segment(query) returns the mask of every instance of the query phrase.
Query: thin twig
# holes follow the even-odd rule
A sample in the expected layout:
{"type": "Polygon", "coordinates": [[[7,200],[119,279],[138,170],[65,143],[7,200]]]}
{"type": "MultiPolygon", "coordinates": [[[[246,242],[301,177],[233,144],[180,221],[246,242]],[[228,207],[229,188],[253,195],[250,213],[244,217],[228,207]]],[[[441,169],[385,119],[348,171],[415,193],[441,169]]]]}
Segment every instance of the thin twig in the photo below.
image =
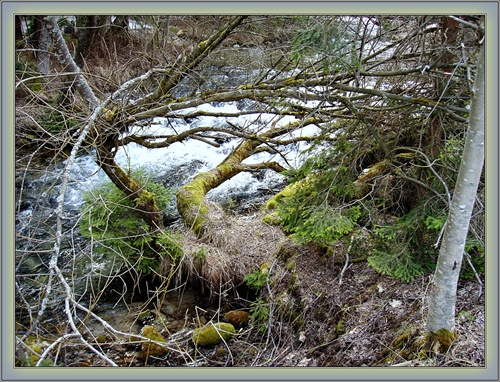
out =
{"type": "Polygon", "coordinates": [[[483,285],[481,280],[473,264],[472,263],[470,256],[467,252],[464,251],[464,255],[468,262],[474,273],[475,277],[479,284],[479,287],[478,298],[481,296],[482,292],[482,287],[483,285]]]}
{"type": "Polygon", "coordinates": [[[354,240],[354,236],[351,236],[351,239],[350,244],[345,253],[346,260],[343,268],[341,272],[339,281],[339,285],[342,285],[342,282],[344,274],[348,267],[350,258],[349,255],[349,253],[352,247],[354,240]]]}

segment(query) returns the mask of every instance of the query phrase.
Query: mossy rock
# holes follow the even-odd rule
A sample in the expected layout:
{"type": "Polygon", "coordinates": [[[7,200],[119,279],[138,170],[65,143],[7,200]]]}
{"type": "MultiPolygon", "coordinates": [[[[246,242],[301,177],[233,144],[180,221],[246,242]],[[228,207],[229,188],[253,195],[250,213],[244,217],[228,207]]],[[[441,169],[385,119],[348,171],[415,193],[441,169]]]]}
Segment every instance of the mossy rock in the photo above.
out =
{"type": "Polygon", "coordinates": [[[250,315],[248,312],[240,310],[234,310],[226,313],[223,318],[226,322],[231,324],[236,327],[240,327],[244,325],[249,321],[250,315]]]}
{"type": "MultiPolygon", "coordinates": [[[[151,342],[143,342],[141,345],[141,353],[144,359],[150,356],[154,356],[158,357],[167,354],[168,350],[167,348],[155,343],[151,342]]],[[[166,342],[165,338],[161,335],[155,327],[151,326],[144,326],[141,332],[141,335],[153,341],[160,342],[166,342]]]]}
{"type": "MultiPolygon", "coordinates": [[[[19,356],[16,357],[16,366],[20,366],[24,367],[28,366],[31,367],[36,366],[40,358],[37,354],[42,354],[46,348],[50,345],[48,341],[41,341],[35,337],[31,336],[26,339],[25,343],[33,352],[21,350],[19,356]]],[[[49,359],[44,359],[39,366],[54,366],[53,362],[49,359]]]]}
{"type": "Polygon", "coordinates": [[[192,337],[192,340],[195,345],[203,347],[207,347],[214,346],[224,340],[225,341],[229,340],[233,335],[235,333],[235,329],[233,325],[229,323],[209,323],[203,327],[195,330],[192,337]]]}

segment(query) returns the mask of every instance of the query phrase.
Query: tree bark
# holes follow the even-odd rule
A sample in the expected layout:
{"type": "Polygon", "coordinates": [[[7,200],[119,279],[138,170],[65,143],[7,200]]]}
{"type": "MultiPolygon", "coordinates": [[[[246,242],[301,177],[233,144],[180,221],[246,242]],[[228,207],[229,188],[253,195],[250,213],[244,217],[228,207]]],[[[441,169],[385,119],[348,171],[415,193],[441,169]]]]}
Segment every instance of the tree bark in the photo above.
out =
{"type": "Polygon", "coordinates": [[[50,68],[50,57],[49,52],[51,43],[51,39],[48,33],[46,28],[43,23],[44,16],[35,16],[34,19],[35,35],[34,33],[33,43],[36,50],[37,65],[39,72],[43,75],[48,73],[50,68]]]}
{"type": "Polygon", "coordinates": [[[76,84],[75,85],[78,91],[80,91],[84,98],[90,105],[92,109],[98,106],[99,102],[93,91],[84,77],[80,69],[73,59],[65,42],[59,27],[54,17],[48,16],[43,18],[44,24],[46,29],[50,35],[57,51],[57,57],[62,66],[68,71],[72,72],[71,77],[75,80],[76,84]]]}
{"type": "Polygon", "coordinates": [[[82,68],[89,51],[95,43],[95,37],[98,31],[97,26],[98,26],[97,22],[98,16],[93,16],[81,15],[76,17],[76,25],[78,29],[78,42],[75,55],[75,62],[82,68]]]}
{"type": "Polygon", "coordinates": [[[484,130],[485,120],[484,109],[485,105],[484,52],[484,46],[481,46],[477,67],[477,72],[474,84],[474,93],[471,104],[469,123],[464,150],[454,194],[452,200],[437,264],[433,284],[430,290],[427,323],[427,334],[434,334],[443,329],[447,331],[453,332],[455,327],[455,314],[456,292],[468,230],[477,191],[482,171],[484,159],[484,130]]]}
{"type": "Polygon", "coordinates": [[[20,15],[15,15],[15,41],[17,42],[23,39],[24,35],[23,36],[22,24],[22,20],[20,15]]]}

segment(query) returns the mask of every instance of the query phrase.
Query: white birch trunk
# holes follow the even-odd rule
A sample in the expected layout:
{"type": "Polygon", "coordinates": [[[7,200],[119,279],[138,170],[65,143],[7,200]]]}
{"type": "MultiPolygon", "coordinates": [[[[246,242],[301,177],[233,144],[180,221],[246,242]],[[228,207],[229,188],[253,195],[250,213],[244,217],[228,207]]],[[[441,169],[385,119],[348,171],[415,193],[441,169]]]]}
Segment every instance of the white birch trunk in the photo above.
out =
{"type": "Polygon", "coordinates": [[[474,86],[474,93],[471,104],[469,123],[463,155],[451,204],[432,286],[430,290],[427,323],[427,333],[437,333],[441,328],[454,332],[455,324],[455,310],[457,285],[470,221],[484,162],[485,90],[484,65],[484,44],[480,49],[474,86]]]}

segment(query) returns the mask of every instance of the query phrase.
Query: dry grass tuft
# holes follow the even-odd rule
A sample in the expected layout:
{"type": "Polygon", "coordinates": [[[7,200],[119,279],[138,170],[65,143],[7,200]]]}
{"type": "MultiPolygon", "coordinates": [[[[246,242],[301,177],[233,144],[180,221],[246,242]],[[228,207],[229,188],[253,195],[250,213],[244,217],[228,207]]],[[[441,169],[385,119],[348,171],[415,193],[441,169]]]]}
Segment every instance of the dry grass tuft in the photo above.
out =
{"type": "Polygon", "coordinates": [[[275,259],[280,247],[285,239],[283,232],[279,227],[269,225],[263,222],[259,213],[247,218],[235,218],[224,213],[221,208],[211,205],[211,223],[207,235],[201,239],[196,237],[193,233],[187,232],[184,236],[183,246],[185,254],[181,262],[182,276],[191,280],[195,277],[199,278],[204,289],[208,290],[211,294],[218,293],[222,290],[228,290],[236,287],[242,283],[244,276],[259,268],[262,264],[275,259]]]}

